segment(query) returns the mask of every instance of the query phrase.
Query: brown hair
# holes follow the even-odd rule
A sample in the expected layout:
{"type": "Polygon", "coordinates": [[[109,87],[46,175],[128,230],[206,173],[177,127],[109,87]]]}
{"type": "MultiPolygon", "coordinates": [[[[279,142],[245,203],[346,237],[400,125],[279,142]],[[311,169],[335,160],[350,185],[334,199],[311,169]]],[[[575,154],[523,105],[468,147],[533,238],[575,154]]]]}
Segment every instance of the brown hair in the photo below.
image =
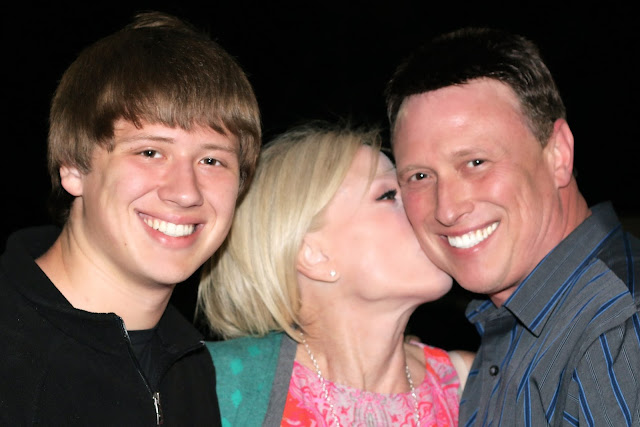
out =
{"type": "Polygon", "coordinates": [[[523,114],[531,130],[544,147],[552,133],[555,120],[566,117],[566,111],[556,84],[536,45],[525,37],[497,29],[481,28],[464,28],[437,37],[417,50],[398,66],[385,91],[388,117],[393,132],[398,114],[403,102],[407,97],[454,85],[461,85],[476,79],[487,78],[494,79],[507,85],[513,90],[520,102],[523,114]]]}
{"type": "Polygon", "coordinates": [[[193,125],[207,126],[220,133],[235,136],[239,142],[239,153],[241,192],[246,188],[253,174],[261,143],[261,133],[259,109],[253,90],[246,76],[234,58],[208,37],[176,17],[157,12],[137,14],[132,23],[86,48],[64,73],[52,101],[48,145],[48,164],[52,182],[52,212],[57,219],[65,223],[73,197],[61,187],[59,168],[63,165],[78,167],[84,174],[90,171],[93,150],[97,145],[113,149],[113,126],[115,121],[122,118],[140,127],[142,122],[157,123],[189,130],[193,125]]]}

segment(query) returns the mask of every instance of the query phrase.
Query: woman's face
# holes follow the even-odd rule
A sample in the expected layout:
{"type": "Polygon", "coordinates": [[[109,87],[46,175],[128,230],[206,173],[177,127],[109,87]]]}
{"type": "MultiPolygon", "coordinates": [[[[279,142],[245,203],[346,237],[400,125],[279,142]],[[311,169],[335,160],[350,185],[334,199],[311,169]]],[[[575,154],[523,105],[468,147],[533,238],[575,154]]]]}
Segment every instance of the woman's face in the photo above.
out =
{"type": "Polygon", "coordinates": [[[375,153],[371,148],[364,146],[359,149],[344,181],[328,206],[324,217],[324,226],[316,232],[323,241],[328,255],[332,260],[341,283],[341,291],[346,295],[355,296],[368,300],[405,299],[417,303],[435,300],[448,292],[452,285],[452,279],[429,260],[422,250],[407,218],[400,195],[395,169],[390,160],[383,154],[377,154],[377,166],[372,182],[368,184],[375,153]]]}

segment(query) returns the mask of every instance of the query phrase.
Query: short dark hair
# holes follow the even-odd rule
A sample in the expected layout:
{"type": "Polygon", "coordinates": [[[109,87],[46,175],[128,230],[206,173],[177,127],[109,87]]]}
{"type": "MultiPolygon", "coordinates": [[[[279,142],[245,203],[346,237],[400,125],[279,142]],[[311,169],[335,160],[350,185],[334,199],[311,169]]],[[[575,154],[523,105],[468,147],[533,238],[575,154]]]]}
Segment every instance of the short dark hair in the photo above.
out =
{"type": "Polygon", "coordinates": [[[497,29],[469,27],[438,36],[418,49],[399,65],[389,82],[385,91],[388,118],[393,132],[398,113],[405,98],[449,86],[464,84],[476,79],[485,78],[495,79],[509,86],[515,93],[521,104],[523,113],[532,132],[544,147],[551,135],[555,121],[560,118],[566,119],[566,110],[555,82],[536,45],[525,37],[497,29]]]}
{"type": "Polygon", "coordinates": [[[245,188],[254,171],[261,144],[261,129],[259,109],[254,92],[245,74],[234,58],[207,36],[176,17],[158,12],[147,12],[136,15],[132,23],[120,30],[99,40],[84,50],[64,73],[52,100],[48,146],[48,166],[52,181],[51,212],[60,223],[66,222],[73,199],[61,186],[59,168],[63,165],[78,167],[84,174],[90,171],[92,154],[95,146],[113,149],[114,122],[122,118],[138,126],[144,121],[188,130],[195,125],[205,126],[224,134],[231,134],[238,139],[241,191],[245,188]]]}

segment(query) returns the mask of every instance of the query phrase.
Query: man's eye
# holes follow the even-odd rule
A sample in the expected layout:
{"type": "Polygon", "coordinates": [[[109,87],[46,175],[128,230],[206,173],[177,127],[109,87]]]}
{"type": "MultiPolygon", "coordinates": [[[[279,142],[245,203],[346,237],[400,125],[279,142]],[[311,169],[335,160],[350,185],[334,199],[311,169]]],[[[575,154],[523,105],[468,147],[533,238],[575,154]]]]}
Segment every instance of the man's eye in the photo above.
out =
{"type": "Polygon", "coordinates": [[[484,160],[479,159],[475,159],[473,160],[468,162],[468,165],[472,167],[475,167],[480,165],[484,163],[484,160]]]}
{"type": "Polygon", "coordinates": [[[218,159],[212,158],[205,158],[201,161],[205,164],[214,166],[217,165],[221,165],[221,163],[218,159]]]}
{"type": "Polygon", "coordinates": [[[425,173],[419,172],[410,176],[409,179],[411,181],[418,181],[427,178],[427,174],[425,173]]]}
{"type": "Polygon", "coordinates": [[[158,156],[158,152],[156,150],[149,149],[142,151],[140,154],[145,157],[152,158],[154,158],[158,156]]]}
{"type": "Polygon", "coordinates": [[[389,190],[384,193],[379,197],[376,199],[377,201],[388,200],[395,200],[397,194],[397,190],[389,190]]]}

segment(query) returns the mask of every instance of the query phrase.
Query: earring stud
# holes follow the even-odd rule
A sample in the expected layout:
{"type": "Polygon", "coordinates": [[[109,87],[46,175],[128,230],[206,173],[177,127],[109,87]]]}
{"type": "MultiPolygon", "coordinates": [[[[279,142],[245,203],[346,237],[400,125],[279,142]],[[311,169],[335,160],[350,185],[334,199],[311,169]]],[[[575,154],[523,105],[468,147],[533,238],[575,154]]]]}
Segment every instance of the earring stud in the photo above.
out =
{"type": "Polygon", "coordinates": [[[335,270],[331,270],[330,272],[330,276],[333,277],[335,277],[337,273],[336,272],[335,270]]]}

